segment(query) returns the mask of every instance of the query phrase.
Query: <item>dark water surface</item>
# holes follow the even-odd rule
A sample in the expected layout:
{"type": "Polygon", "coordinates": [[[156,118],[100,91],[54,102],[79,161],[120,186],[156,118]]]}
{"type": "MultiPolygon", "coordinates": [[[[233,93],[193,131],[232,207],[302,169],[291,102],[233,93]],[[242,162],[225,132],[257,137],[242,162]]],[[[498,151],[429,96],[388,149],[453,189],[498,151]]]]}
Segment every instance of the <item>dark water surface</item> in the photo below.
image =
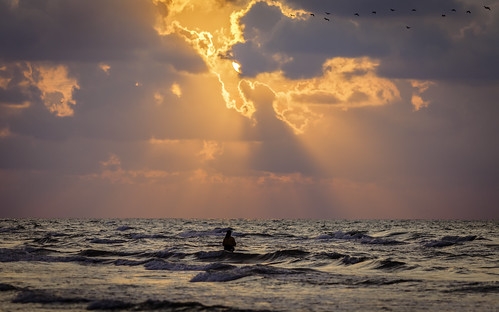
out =
{"type": "Polygon", "coordinates": [[[258,220],[109,219],[81,220],[54,219],[50,220],[4,219],[0,221],[0,311],[71,311],[94,310],[165,311],[235,311],[240,310],[269,311],[499,311],[499,234],[497,221],[410,221],[258,220]],[[235,253],[222,251],[221,241],[230,227],[238,244],[235,253]]]}

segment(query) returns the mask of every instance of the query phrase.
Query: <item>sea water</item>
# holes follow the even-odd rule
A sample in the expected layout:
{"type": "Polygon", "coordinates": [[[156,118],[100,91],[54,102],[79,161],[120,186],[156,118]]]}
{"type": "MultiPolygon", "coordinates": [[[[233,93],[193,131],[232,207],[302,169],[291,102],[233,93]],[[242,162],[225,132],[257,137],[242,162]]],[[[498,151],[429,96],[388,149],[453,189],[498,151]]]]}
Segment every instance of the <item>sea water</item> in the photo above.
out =
{"type": "Polygon", "coordinates": [[[372,220],[352,221],[322,220],[213,220],[171,219],[35,219],[2,219],[0,223],[0,311],[72,311],[95,310],[166,311],[481,311],[499,311],[499,234],[497,221],[389,221],[372,220]],[[223,251],[221,243],[227,229],[232,229],[237,245],[234,253],[223,251]]]}

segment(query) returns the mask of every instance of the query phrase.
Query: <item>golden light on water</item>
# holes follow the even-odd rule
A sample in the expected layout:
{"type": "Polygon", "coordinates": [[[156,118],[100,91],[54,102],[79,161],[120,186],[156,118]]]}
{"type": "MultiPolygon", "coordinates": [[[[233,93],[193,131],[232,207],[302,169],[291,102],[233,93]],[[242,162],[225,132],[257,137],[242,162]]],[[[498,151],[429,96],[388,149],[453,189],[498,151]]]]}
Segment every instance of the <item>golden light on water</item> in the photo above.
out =
{"type": "Polygon", "coordinates": [[[233,60],[232,65],[236,72],[241,73],[241,65],[238,63],[234,61],[233,60]]]}

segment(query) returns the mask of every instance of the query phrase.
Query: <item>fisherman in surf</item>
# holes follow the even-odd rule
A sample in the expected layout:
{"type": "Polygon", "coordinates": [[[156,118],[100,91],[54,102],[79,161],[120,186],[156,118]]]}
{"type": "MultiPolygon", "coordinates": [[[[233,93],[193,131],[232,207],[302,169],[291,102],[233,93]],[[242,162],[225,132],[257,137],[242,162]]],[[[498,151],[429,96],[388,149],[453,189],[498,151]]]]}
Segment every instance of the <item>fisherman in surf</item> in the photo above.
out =
{"type": "Polygon", "coordinates": [[[231,236],[232,231],[231,230],[227,230],[226,235],[223,241],[223,244],[224,250],[232,252],[234,251],[236,244],[235,238],[231,236]]]}

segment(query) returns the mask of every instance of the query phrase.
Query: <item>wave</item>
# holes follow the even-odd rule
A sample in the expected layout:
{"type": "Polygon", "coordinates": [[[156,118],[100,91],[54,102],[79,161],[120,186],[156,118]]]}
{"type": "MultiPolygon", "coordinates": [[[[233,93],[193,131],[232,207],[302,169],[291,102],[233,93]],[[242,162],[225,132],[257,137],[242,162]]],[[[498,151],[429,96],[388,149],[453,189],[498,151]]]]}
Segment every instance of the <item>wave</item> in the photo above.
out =
{"type": "Polygon", "coordinates": [[[127,252],[111,251],[103,250],[91,249],[87,249],[85,250],[81,250],[78,254],[78,255],[88,257],[98,257],[119,256],[130,256],[138,254],[135,252],[127,252]]]}
{"type": "Polygon", "coordinates": [[[346,256],[344,254],[336,253],[337,252],[330,253],[322,252],[315,257],[319,258],[334,259],[340,259],[344,257],[346,256]]]}
{"type": "Polygon", "coordinates": [[[87,310],[121,310],[144,311],[160,310],[161,311],[204,311],[208,312],[213,311],[221,312],[226,311],[235,311],[233,312],[241,311],[254,312],[258,311],[263,312],[268,312],[268,310],[251,310],[247,309],[241,310],[226,306],[218,305],[213,306],[207,305],[197,302],[176,302],[165,300],[151,300],[151,299],[138,303],[132,303],[124,301],[107,299],[105,300],[100,300],[92,302],[87,306],[87,310]]]}
{"type": "Polygon", "coordinates": [[[140,254],[141,257],[156,258],[162,258],[166,259],[167,258],[171,258],[182,259],[189,255],[188,253],[178,252],[176,252],[172,251],[176,248],[169,248],[171,249],[152,252],[147,252],[140,254]]]}
{"type": "Polygon", "coordinates": [[[354,284],[357,285],[376,286],[391,285],[403,283],[417,283],[422,282],[422,280],[412,279],[395,279],[381,278],[378,278],[374,279],[369,279],[355,282],[354,284]]]}
{"type": "Polygon", "coordinates": [[[157,270],[180,271],[199,271],[218,270],[222,270],[231,269],[235,267],[227,264],[218,263],[214,263],[206,265],[200,265],[188,264],[176,262],[170,262],[162,260],[153,260],[145,262],[144,267],[148,270],[157,270]]]}
{"type": "Polygon", "coordinates": [[[28,247],[23,249],[10,249],[0,248],[0,262],[36,261],[45,262],[69,262],[92,263],[101,263],[105,261],[103,259],[89,258],[80,255],[72,256],[55,256],[47,255],[47,249],[39,248],[37,249],[28,247]]]}
{"type": "Polygon", "coordinates": [[[0,283],[0,291],[13,291],[20,290],[19,288],[9,284],[4,283],[0,283]]]}
{"type": "Polygon", "coordinates": [[[145,234],[135,233],[131,233],[126,236],[130,238],[131,239],[162,239],[167,238],[169,237],[159,234],[145,234]]]}
{"type": "Polygon", "coordinates": [[[42,244],[56,243],[60,241],[59,240],[54,238],[50,235],[46,235],[46,236],[38,238],[33,239],[33,243],[42,244]]]}
{"type": "Polygon", "coordinates": [[[365,256],[359,257],[351,256],[347,255],[341,261],[343,264],[347,265],[351,265],[366,261],[367,260],[370,258],[364,257],[365,256]]]}
{"type": "Polygon", "coordinates": [[[90,243],[99,244],[118,244],[126,242],[125,240],[115,239],[103,239],[95,238],[90,240],[90,243]]]}
{"type": "Polygon", "coordinates": [[[127,226],[119,226],[119,227],[115,229],[118,231],[125,231],[133,229],[133,227],[127,226]]]}
{"type": "Polygon", "coordinates": [[[25,230],[25,227],[21,226],[22,225],[18,225],[14,227],[12,227],[0,228],[0,233],[16,233],[20,231],[25,230]]]}
{"type": "Polygon", "coordinates": [[[476,293],[499,293],[499,282],[471,282],[473,283],[468,283],[462,286],[449,290],[445,290],[444,292],[448,292],[450,293],[455,292],[476,293]]]}
{"type": "MultiPolygon", "coordinates": [[[[179,236],[185,238],[199,237],[206,236],[224,236],[228,230],[232,230],[232,228],[216,228],[212,230],[203,231],[199,231],[191,230],[183,232],[180,233],[179,236]]],[[[241,235],[237,233],[233,233],[232,236],[239,236],[241,235]]]]}
{"type": "Polygon", "coordinates": [[[142,265],[150,261],[151,260],[139,260],[121,259],[116,259],[118,260],[114,260],[112,263],[117,266],[133,266],[142,265]]]}
{"type": "MultiPolygon", "coordinates": [[[[86,310],[114,310],[149,311],[157,310],[166,311],[246,311],[250,312],[258,310],[249,310],[247,309],[241,310],[232,308],[227,306],[217,305],[212,306],[203,304],[198,302],[177,302],[165,300],[148,300],[136,303],[113,299],[93,300],[82,297],[67,297],[53,294],[45,290],[22,290],[17,296],[12,299],[12,303],[25,304],[33,303],[48,304],[86,304],[86,310]]],[[[264,312],[268,310],[259,310],[258,311],[264,312]]]]}
{"type": "Polygon", "coordinates": [[[471,235],[467,236],[445,236],[438,240],[434,240],[426,243],[423,245],[426,247],[438,247],[436,248],[450,246],[461,243],[475,240],[478,237],[474,235],[471,235]]]}
{"type": "Polygon", "coordinates": [[[48,293],[49,292],[38,290],[23,290],[11,301],[14,303],[83,303],[91,301],[85,298],[77,297],[64,297],[48,293]]]}
{"type": "Polygon", "coordinates": [[[242,278],[249,276],[260,276],[279,275],[302,274],[309,271],[314,271],[311,269],[290,269],[278,268],[270,266],[258,264],[254,265],[239,267],[233,267],[232,269],[224,270],[207,270],[207,272],[203,272],[198,274],[191,279],[190,282],[224,282],[236,280],[242,278]]]}
{"type": "Polygon", "coordinates": [[[391,271],[400,270],[406,268],[407,268],[407,266],[405,262],[398,261],[389,259],[384,259],[386,260],[375,261],[376,264],[374,268],[380,270],[384,270],[391,271]]]}
{"type": "Polygon", "coordinates": [[[329,234],[323,234],[315,238],[318,239],[329,239],[350,240],[354,240],[359,242],[363,244],[370,244],[391,245],[404,244],[406,243],[396,240],[377,237],[373,237],[366,234],[366,231],[352,231],[346,232],[339,231],[329,234]]]}
{"type": "Polygon", "coordinates": [[[240,263],[249,262],[256,262],[271,261],[282,260],[292,258],[302,258],[308,255],[309,252],[297,249],[293,249],[289,250],[281,250],[269,253],[264,254],[246,253],[232,252],[228,252],[223,250],[217,251],[201,251],[194,254],[198,259],[203,260],[222,260],[240,263]]]}

